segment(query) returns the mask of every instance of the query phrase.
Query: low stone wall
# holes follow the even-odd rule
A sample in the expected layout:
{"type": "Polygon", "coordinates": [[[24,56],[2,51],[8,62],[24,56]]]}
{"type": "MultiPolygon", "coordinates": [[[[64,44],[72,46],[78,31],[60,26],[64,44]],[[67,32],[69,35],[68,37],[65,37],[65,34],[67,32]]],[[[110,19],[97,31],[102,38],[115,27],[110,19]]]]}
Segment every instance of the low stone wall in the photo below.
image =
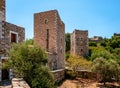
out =
{"type": "Polygon", "coordinates": [[[22,79],[24,78],[13,78],[12,81],[12,88],[30,88],[30,86],[22,79]]]}
{"type": "Polygon", "coordinates": [[[90,71],[77,71],[77,77],[86,78],[92,79],[96,80],[97,78],[97,74],[90,71]]]}
{"type": "Polygon", "coordinates": [[[65,78],[65,69],[58,69],[60,70],[55,70],[51,72],[54,74],[55,82],[59,82],[65,78]]]}

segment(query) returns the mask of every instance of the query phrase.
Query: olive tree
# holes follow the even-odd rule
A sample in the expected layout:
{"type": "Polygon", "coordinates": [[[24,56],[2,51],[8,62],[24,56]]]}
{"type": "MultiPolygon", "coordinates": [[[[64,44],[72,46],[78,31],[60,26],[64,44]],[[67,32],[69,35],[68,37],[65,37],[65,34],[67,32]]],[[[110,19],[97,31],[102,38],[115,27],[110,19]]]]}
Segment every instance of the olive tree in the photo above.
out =
{"type": "Polygon", "coordinates": [[[92,70],[92,71],[97,73],[98,75],[99,73],[98,81],[103,82],[105,85],[105,82],[110,81],[114,80],[113,79],[117,81],[118,80],[120,75],[120,71],[118,70],[120,70],[120,66],[119,65],[115,60],[111,59],[108,60],[103,58],[104,57],[99,57],[101,58],[97,58],[93,61],[92,70]]]}
{"type": "Polygon", "coordinates": [[[21,43],[19,44],[13,44],[13,45],[8,53],[8,55],[9,59],[6,62],[4,66],[4,67],[8,68],[13,69],[13,74],[14,72],[15,77],[21,77],[25,79],[32,88],[54,88],[54,79],[52,74],[48,68],[47,66],[46,68],[47,60],[48,62],[47,56],[43,50],[39,47],[33,46],[29,46],[25,43],[21,43]]]}

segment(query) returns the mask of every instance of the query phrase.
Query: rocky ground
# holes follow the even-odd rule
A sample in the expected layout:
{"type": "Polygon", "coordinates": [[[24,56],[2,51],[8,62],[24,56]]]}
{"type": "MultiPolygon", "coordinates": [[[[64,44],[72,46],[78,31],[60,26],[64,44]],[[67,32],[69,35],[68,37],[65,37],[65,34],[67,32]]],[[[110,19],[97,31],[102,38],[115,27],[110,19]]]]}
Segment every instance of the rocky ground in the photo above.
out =
{"type": "Polygon", "coordinates": [[[77,79],[71,80],[65,80],[62,84],[62,85],[57,88],[120,88],[120,84],[116,82],[109,83],[107,82],[105,86],[103,83],[99,83],[96,81],[88,79],[78,78],[77,79]]]}

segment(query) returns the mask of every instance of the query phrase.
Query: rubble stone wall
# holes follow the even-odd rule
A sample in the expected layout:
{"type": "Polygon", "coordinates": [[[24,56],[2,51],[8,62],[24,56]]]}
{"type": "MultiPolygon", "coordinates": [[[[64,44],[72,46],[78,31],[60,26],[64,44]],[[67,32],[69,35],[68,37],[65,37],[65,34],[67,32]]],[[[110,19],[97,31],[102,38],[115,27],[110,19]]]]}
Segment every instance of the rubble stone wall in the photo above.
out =
{"type": "Polygon", "coordinates": [[[6,54],[6,50],[9,50],[12,43],[10,41],[11,38],[10,33],[13,32],[18,34],[17,40],[19,41],[17,43],[23,42],[25,39],[25,32],[24,28],[21,27],[7,22],[3,21],[2,24],[2,38],[0,40],[1,40],[0,43],[0,52],[1,52],[5,55],[6,54]]]}
{"type": "Polygon", "coordinates": [[[55,82],[59,82],[65,78],[65,70],[64,69],[60,69],[58,70],[52,71],[52,72],[54,75],[55,82]]]}

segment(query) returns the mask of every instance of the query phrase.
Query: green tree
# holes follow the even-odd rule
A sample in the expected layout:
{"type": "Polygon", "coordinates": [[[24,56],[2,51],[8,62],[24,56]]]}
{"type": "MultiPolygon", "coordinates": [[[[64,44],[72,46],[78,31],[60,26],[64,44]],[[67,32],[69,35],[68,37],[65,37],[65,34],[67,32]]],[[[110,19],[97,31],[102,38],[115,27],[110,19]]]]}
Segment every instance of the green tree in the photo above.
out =
{"type": "Polygon", "coordinates": [[[54,88],[54,82],[53,78],[54,79],[52,74],[49,69],[44,65],[46,65],[48,60],[46,55],[44,51],[39,47],[33,46],[34,47],[29,47],[27,44],[23,43],[19,44],[14,44],[10,50],[9,53],[9,58],[7,62],[5,63],[5,67],[8,68],[14,69],[13,70],[13,74],[14,72],[15,77],[21,77],[25,79],[32,88],[54,88]]]}
{"type": "Polygon", "coordinates": [[[34,44],[33,39],[26,39],[25,43],[28,45],[33,45],[34,44]]]}
{"type": "Polygon", "coordinates": [[[65,36],[66,34],[66,40],[65,38],[66,42],[66,52],[70,51],[70,33],[66,33],[65,36]]]}
{"type": "Polygon", "coordinates": [[[113,36],[111,40],[110,45],[113,49],[118,48],[120,48],[120,36],[113,36]]]}
{"type": "Polygon", "coordinates": [[[69,58],[70,54],[70,33],[67,33],[65,34],[66,38],[65,37],[66,44],[66,60],[69,58]]]}
{"type": "Polygon", "coordinates": [[[97,73],[98,75],[99,73],[98,81],[103,82],[105,85],[105,82],[110,81],[114,78],[116,80],[118,80],[120,75],[120,71],[118,70],[120,70],[120,66],[119,65],[115,60],[111,59],[107,60],[101,57],[100,58],[96,58],[93,62],[92,69],[92,71],[97,73]]]}
{"type": "Polygon", "coordinates": [[[91,55],[90,60],[94,61],[93,60],[97,58],[102,57],[106,59],[111,59],[109,58],[114,59],[115,59],[115,55],[114,57],[113,54],[112,54],[103,47],[90,47],[91,53],[90,57],[91,55]]]}
{"type": "Polygon", "coordinates": [[[111,50],[110,48],[115,49],[115,48],[120,48],[120,36],[113,36],[113,37],[111,37],[110,39],[104,38],[100,44],[101,46],[103,46],[103,47],[107,47],[106,49],[110,50],[109,49],[111,50]],[[108,47],[109,47],[109,48],[108,47]]]}
{"type": "Polygon", "coordinates": [[[75,55],[74,56],[70,56],[70,58],[66,61],[68,62],[68,66],[75,72],[80,69],[89,70],[90,70],[91,64],[91,62],[86,60],[85,58],[75,55]]]}
{"type": "Polygon", "coordinates": [[[120,48],[115,48],[112,52],[112,53],[115,57],[117,61],[119,64],[120,66],[120,48]]]}
{"type": "Polygon", "coordinates": [[[97,43],[95,42],[89,42],[89,46],[92,46],[97,47],[97,43]]]}

